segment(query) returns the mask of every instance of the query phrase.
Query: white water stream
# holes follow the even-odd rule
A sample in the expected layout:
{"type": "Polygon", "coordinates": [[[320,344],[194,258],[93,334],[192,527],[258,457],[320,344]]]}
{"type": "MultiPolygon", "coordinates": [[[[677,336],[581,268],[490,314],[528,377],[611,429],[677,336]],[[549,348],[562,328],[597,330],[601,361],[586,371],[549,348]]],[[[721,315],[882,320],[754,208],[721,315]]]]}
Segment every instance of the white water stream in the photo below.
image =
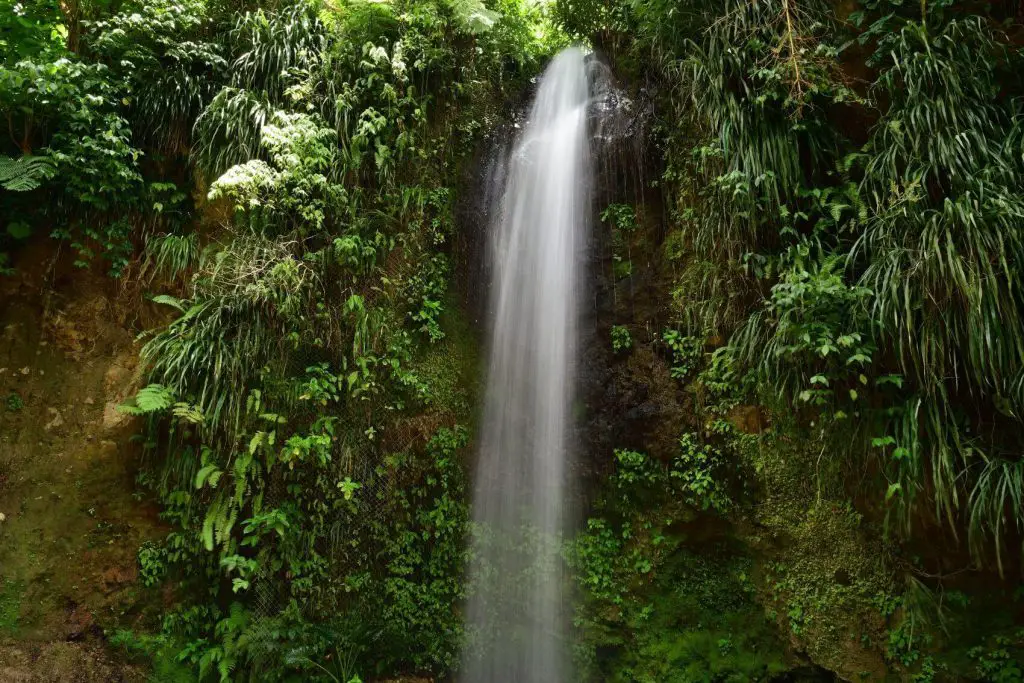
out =
{"type": "Polygon", "coordinates": [[[562,683],[569,680],[567,598],[559,546],[568,526],[571,491],[567,482],[573,390],[575,384],[582,250],[588,229],[592,172],[587,133],[588,80],[584,54],[577,48],[560,52],[544,73],[528,120],[501,177],[505,187],[490,238],[493,270],[489,372],[479,460],[474,479],[473,519],[475,528],[467,619],[471,643],[464,660],[461,680],[467,683],[562,683]]]}

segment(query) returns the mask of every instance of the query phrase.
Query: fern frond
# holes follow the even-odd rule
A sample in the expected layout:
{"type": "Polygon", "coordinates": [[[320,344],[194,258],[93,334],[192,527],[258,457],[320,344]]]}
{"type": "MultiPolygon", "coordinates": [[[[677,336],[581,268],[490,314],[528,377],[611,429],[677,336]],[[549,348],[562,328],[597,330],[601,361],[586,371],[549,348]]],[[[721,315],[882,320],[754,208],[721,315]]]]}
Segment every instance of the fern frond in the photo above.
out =
{"type": "Polygon", "coordinates": [[[127,414],[136,416],[149,414],[161,411],[171,407],[174,402],[174,395],[169,389],[160,384],[151,384],[139,391],[131,402],[117,406],[119,411],[127,414]]]}
{"type": "Polygon", "coordinates": [[[0,156],[0,187],[8,191],[23,192],[34,190],[41,186],[42,182],[53,176],[54,170],[52,162],[46,157],[27,155],[16,159],[5,156],[0,156]]]}

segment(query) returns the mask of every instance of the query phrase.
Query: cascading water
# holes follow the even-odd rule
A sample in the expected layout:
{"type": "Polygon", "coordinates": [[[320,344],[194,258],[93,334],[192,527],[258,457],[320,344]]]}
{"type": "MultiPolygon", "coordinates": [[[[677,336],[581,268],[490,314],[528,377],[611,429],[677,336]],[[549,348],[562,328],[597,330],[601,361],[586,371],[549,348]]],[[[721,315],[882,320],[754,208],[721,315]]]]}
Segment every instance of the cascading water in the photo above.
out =
{"type": "Polygon", "coordinates": [[[467,625],[472,644],[467,650],[461,679],[467,683],[559,683],[569,680],[566,612],[559,546],[569,520],[567,470],[570,449],[571,405],[575,377],[581,253],[590,216],[591,163],[587,135],[589,88],[585,56],[578,48],[561,52],[544,73],[527,123],[502,175],[504,187],[490,239],[494,278],[491,297],[492,331],[486,404],[473,501],[474,534],[467,625]]]}

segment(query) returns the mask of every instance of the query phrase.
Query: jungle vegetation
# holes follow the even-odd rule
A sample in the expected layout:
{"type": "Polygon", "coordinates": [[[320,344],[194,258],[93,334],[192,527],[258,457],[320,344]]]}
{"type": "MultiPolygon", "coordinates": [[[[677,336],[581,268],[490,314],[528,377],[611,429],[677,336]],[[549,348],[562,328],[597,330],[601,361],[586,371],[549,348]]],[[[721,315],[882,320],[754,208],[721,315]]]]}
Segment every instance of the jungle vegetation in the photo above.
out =
{"type": "Polygon", "coordinates": [[[592,45],[639,108],[654,112],[644,162],[651,193],[623,193],[595,209],[595,224],[614,255],[605,275],[615,285],[653,272],[657,329],[617,305],[602,340],[623,368],[650,353],[687,409],[686,429],[669,435],[671,455],[631,443],[585,455],[599,475],[579,533],[564,546],[577,586],[578,669],[584,681],[766,681],[809,665],[873,679],[849,648],[872,653],[902,680],[1022,680],[1024,637],[1020,616],[1024,505],[1024,9],[1017,0],[555,0],[0,0],[0,259],[0,277],[13,271],[24,245],[41,239],[74,252],[78,265],[139,283],[166,321],[140,339],[140,391],[121,410],[137,417],[143,441],[138,488],[158,500],[171,533],[138,551],[141,582],[171,589],[175,603],[151,629],[109,633],[110,645],[153,666],[154,680],[354,680],[403,675],[451,676],[458,668],[463,636],[468,485],[479,378],[478,340],[459,295],[471,287],[456,210],[478,189],[468,181],[491,135],[507,122],[549,56],[572,41],[592,45]],[[982,578],[988,593],[944,583],[956,565],[982,578]],[[714,539],[693,531],[727,525],[714,539]]]}

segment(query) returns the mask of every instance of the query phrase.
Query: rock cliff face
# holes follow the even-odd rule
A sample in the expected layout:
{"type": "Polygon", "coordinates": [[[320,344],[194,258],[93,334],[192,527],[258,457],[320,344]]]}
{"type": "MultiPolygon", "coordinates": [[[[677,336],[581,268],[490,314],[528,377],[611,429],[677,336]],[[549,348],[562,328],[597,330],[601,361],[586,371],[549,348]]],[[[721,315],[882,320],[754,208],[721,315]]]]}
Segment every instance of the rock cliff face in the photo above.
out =
{"type": "Polygon", "coordinates": [[[128,312],[142,313],[109,278],[77,270],[53,256],[48,243],[21,252],[15,274],[0,281],[0,530],[0,681],[95,681],[146,680],[142,671],[113,662],[103,648],[104,628],[143,623],[160,607],[140,598],[137,553],[141,545],[162,535],[155,505],[132,497],[139,450],[130,437],[137,430],[116,407],[134,390],[137,323],[128,312]]]}

